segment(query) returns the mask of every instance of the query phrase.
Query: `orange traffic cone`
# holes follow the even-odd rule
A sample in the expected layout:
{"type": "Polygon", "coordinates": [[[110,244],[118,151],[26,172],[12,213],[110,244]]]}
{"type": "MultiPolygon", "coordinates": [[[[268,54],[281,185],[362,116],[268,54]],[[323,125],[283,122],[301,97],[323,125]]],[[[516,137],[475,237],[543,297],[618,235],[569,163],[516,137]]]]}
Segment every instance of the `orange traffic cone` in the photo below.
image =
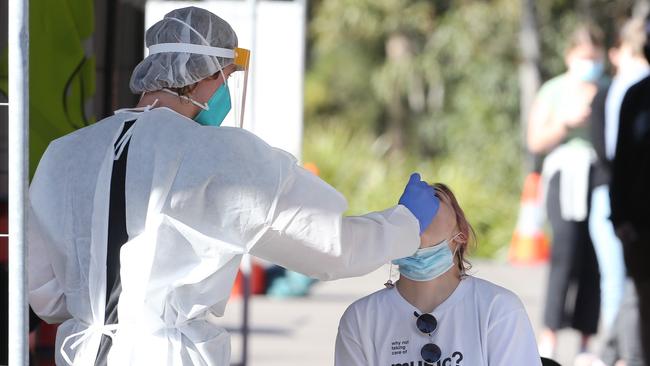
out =
{"type": "Polygon", "coordinates": [[[519,215],[517,223],[512,239],[509,251],[509,259],[511,263],[518,264],[533,264],[545,262],[549,259],[549,241],[543,230],[544,220],[544,211],[542,199],[541,181],[541,177],[539,173],[533,172],[528,175],[525,180],[522,195],[519,215]]]}
{"type": "MultiPolygon", "coordinates": [[[[266,275],[265,270],[262,265],[251,260],[250,287],[251,285],[250,291],[251,295],[257,295],[264,294],[266,287],[266,275]]],[[[238,271],[233,287],[231,291],[231,299],[242,296],[244,291],[243,275],[242,275],[241,271],[238,271]]]]}
{"type": "Polygon", "coordinates": [[[319,176],[320,176],[320,171],[318,167],[315,163],[310,162],[306,162],[305,164],[304,162],[303,168],[313,173],[314,175],[319,176]]]}

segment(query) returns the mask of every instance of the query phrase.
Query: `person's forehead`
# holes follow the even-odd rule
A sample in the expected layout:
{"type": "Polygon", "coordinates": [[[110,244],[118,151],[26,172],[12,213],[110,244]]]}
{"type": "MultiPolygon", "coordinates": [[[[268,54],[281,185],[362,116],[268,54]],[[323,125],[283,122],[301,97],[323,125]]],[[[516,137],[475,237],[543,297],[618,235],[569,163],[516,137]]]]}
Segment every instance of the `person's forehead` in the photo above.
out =
{"type": "Polygon", "coordinates": [[[597,47],[588,43],[585,43],[578,45],[573,48],[569,51],[569,55],[574,57],[583,58],[595,58],[600,56],[601,50],[597,47]]]}
{"type": "Polygon", "coordinates": [[[440,206],[438,212],[434,218],[430,226],[430,230],[443,235],[447,235],[455,228],[456,224],[456,216],[454,211],[452,207],[445,197],[440,197],[440,206]]]}

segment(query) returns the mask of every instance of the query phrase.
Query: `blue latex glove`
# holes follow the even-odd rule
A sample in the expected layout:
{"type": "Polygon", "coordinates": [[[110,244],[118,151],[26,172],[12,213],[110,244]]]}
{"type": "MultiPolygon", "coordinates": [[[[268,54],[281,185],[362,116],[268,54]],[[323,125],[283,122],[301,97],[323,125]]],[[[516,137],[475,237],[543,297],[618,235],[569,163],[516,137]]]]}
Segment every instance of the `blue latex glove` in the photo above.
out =
{"type": "Polygon", "coordinates": [[[400,198],[399,203],[409,209],[414,216],[418,219],[420,226],[420,234],[422,234],[431,223],[439,208],[440,203],[439,199],[435,195],[435,189],[427,183],[423,181],[418,173],[413,173],[410,177],[409,181],[406,186],[404,192],[400,198]]]}

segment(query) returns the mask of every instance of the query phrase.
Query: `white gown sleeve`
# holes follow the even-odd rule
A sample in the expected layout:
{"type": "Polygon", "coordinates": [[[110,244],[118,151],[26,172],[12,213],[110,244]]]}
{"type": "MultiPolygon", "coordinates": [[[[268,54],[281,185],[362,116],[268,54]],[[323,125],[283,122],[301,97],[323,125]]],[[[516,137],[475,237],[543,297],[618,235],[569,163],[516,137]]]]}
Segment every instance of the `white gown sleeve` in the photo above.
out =
{"type": "Polygon", "coordinates": [[[52,171],[58,167],[52,163],[56,143],[50,143],[42,158],[30,186],[26,236],[28,281],[28,298],[30,306],[39,317],[49,323],[59,323],[71,318],[67,308],[63,285],[60,281],[64,274],[55,272],[55,265],[60,264],[65,260],[54,247],[54,242],[48,233],[42,218],[51,219],[56,226],[60,224],[59,217],[55,217],[60,213],[55,208],[61,205],[60,196],[52,193],[58,189],[60,181],[42,178],[55,176],[52,171]]]}
{"type": "Polygon", "coordinates": [[[311,173],[296,165],[294,160],[280,151],[277,159],[288,159],[281,174],[279,190],[271,214],[270,227],[249,252],[253,255],[315,278],[327,280],[361,275],[371,272],[390,260],[408,256],[414,253],[420,245],[419,223],[406,207],[399,205],[386,210],[355,217],[343,217],[344,213],[347,209],[347,201],[339,192],[311,173]]]}
{"type": "Polygon", "coordinates": [[[541,365],[541,360],[539,355],[533,330],[527,315],[523,307],[513,311],[491,324],[488,330],[487,342],[488,352],[488,366],[532,365],[530,366],[541,365]]]}
{"type": "Polygon", "coordinates": [[[33,310],[40,318],[49,323],[59,323],[72,317],[67,310],[66,301],[62,286],[54,273],[51,261],[52,259],[51,253],[47,247],[46,236],[43,232],[40,224],[30,204],[28,223],[27,237],[28,257],[28,295],[29,303],[33,310]]]}
{"type": "Polygon", "coordinates": [[[336,340],[335,353],[335,366],[365,366],[370,364],[366,357],[360,342],[359,330],[353,315],[349,307],[342,317],[340,322],[336,340]]]}

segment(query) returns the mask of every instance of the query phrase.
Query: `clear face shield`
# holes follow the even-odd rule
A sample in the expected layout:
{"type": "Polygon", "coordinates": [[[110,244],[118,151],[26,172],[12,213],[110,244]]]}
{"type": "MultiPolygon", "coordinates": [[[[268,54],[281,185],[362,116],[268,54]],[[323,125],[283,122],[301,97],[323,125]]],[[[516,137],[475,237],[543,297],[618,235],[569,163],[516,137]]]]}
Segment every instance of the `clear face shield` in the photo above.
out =
{"type": "MultiPolygon", "coordinates": [[[[235,71],[229,74],[225,82],[226,88],[220,88],[210,100],[205,103],[200,103],[189,98],[191,102],[200,107],[203,111],[212,114],[218,112],[214,109],[220,109],[222,114],[219,118],[226,121],[231,121],[231,125],[237,126],[241,128],[243,126],[249,68],[251,55],[250,50],[242,48],[228,49],[201,45],[182,43],[161,43],[149,47],[149,54],[168,52],[180,52],[198,54],[229,59],[233,60],[232,64],[235,66],[235,71]],[[230,110],[224,109],[226,103],[230,103],[230,110]],[[213,100],[219,96],[219,101],[213,100]]],[[[218,65],[218,74],[224,75],[222,66],[218,65]]],[[[221,120],[220,122],[214,125],[221,125],[221,120]]],[[[168,92],[172,92],[165,89],[163,89],[168,92]]]]}
{"type": "Polygon", "coordinates": [[[236,125],[241,128],[243,127],[244,115],[246,103],[247,87],[250,62],[250,50],[242,48],[234,48],[234,59],[233,63],[237,70],[231,74],[228,79],[227,82],[231,95],[233,115],[236,125]]]}

